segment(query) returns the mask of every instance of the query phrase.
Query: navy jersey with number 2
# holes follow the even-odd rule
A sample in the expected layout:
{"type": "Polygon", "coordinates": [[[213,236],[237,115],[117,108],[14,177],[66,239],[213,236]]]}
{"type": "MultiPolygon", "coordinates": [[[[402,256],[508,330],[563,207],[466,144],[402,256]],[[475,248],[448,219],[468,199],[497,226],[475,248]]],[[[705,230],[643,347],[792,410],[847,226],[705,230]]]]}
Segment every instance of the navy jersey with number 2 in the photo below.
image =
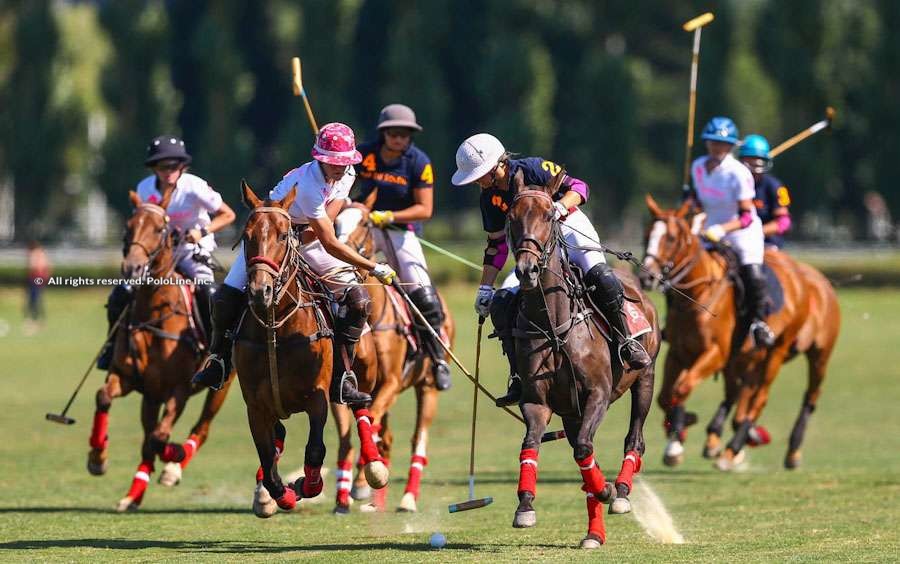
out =
{"type": "MultiPolygon", "coordinates": [[[[493,188],[482,190],[480,197],[480,206],[484,230],[489,233],[504,231],[506,224],[506,216],[516,194],[515,176],[520,169],[523,173],[525,185],[546,186],[555,175],[563,173],[562,166],[539,157],[520,158],[507,160],[507,172],[508,190],[493,188]]],[[[555,200],[561,198],[569,188],[565,186],[561,186],[558,194],[554,196],[555,200]]]]}

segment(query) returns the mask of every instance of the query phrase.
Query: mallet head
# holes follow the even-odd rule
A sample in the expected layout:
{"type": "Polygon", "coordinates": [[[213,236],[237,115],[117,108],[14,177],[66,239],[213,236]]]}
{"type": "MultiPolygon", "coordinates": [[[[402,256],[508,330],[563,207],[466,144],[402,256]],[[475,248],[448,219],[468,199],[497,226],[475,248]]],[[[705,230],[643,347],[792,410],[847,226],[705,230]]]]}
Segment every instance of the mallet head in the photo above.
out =
{"type": "Polygon", "coordinates": [[[684,31],[690,32],[695,30],[710,23],[714,18],[714,13],[708,12],[694,18],[683,24],[684,31]]]}
{"type": "Polygon", "coordinates": [[[64,415],[49,413],[45,416],[48,421],[50,421],[66,425],[70,425],[75,424],[76,420],[70,417],[64,415]]]}
{"type": "Polygon", "coordinates": [[[292,57],[292,70],[293,78],[292,82],[293,92],[294,96],[300,96],[303,92],[302,80],[301,65],[299,57],[292,57]]]}
{"type": "Polygon", "coordinates": [[[447,510],[451,513],[460,512],[484,507],[491,504],[493,501],[493,497],[487,497],[485,498],[469,500],[461,503],[449,505],[447,510]]]}
{"type": "Polygon", "coordinates": [[[825,111],[826,119],[828,122],[829,127],[830,127],[834,118],[836,114],[836,110],[832,107],[828,106],[825,111]]]}

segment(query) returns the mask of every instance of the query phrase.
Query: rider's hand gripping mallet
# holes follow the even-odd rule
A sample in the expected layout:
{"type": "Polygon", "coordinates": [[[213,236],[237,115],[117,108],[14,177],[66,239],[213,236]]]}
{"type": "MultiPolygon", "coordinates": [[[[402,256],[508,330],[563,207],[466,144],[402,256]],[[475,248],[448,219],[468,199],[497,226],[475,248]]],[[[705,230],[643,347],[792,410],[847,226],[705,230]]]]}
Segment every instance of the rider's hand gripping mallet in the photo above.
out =
{"type": "Polygon", "coordinates": [[[67,425],[71,425],[75,423],[75,419],[67,416],[68,411],[97,361],[110,337],[114,334],[125,314],[129,309],[127,306],[122,312],[110,330],[106,339],[100,349],[95,355],[92,360],[78,385],[60,414],[48,413],[45,416],[46,420],[67,425]]]}
{"type": "Polygon", "coordinates": [[[683,173],[683,188],[686,192],[689,188],[691,155],[693,144],[697,84],[701,31],[702,27],[713,21],[714,16],[711,12],[707,12],[683,24],[683,29],[689,32],[694,31],[694,36],[691,69],[688,125],[687,129],[686,146],[683,173]]]}
{"type": "MultiPolygon", "coordinates": [[[[459,512],[484,507],[492,503],[493,497],[488,497],[475,499],[474,494],[474,479],[475,441],[476,429],[478,394],[477,384],[473,389],[473,397],[472,418],[470,442],[470,454],[468,484],[469,490],[469,496],[468,500],[460,503],[448,505],[448,509],[450,513],[459,512]]],[[[482,333],[485,317],[479,315],[478,322],[476,349],[476,356],[480,356],[482,333]]],[[[476,361],[475,378],[476,385],[479,381],[479,363],[476,361]]]]}
{"type": "Polygon", "coordinates": [[[308,119],[314,135],[318,134],[319,129],[312,111],[305,89],[303,88],[302,81],[301,63],[299,57],[293,57],[292,60],[293,82],[292,83],[294,96],[301,96],[303,101],[308,119]]]}
{"type": "Polygon", "coordinates": [[[833,107],[827,107],[824,120],[819,121],[783,142],[774,148],[770,150],[769,155],[770,159],[773,159],[780,154],[798,144],[802,141],[823,130],[831,127],[832,122],[836,112],[833,107]]]}

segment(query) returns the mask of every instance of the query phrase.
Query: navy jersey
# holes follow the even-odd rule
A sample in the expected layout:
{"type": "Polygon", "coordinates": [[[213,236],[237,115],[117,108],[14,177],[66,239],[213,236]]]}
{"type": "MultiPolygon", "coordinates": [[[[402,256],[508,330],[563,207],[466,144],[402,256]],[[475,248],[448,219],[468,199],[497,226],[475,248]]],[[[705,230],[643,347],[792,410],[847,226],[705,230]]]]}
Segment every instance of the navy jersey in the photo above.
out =
{"type": "MultiPolygon", "coordinates": [[[[539,157],[531,157],[520,159],[511,159],[507,161],[507,172],[508,190],[493,188],[482,190],[480,198],[480,206],[484,230],[489,233],[503,231],[506,225],[506,216],[516,194],[514,177],[520,169],[523,173],[525,185],[545,186],[558,174],[563,173],[562,166],[539,157]]],[[[565,194],[567,187],[561,187],[560,191],[553,199],[558,199],[565,194]]]]}
{"type": "MultiPolygon", "coordinates": [[[[791,202],[790,195],[787,187],[777,178],[768,174],[763,174],[755,184],[755,195],[754,202],[758,215],[764,225],[776,219],[775,210],[781,207],[787,208],[791,202]]],[[[781,247],[785,243],[782,235],[774,234],[766,237],[765,243],[781,247]]]]}
{"type": "Polygon", "coordinates": [[[393,211],[399,211],[414,205],[413,189],[433,189],[434,178],[432,165],[428,155],[411,143],[401,156],[390,163],[384,163],[379,152],[383,143],[380,140],[361,144],[357,147],[364,159],[356,166],[359,189],[357,200],[363,201],[377,188],[377,194],[373,209],[393,211]]]}

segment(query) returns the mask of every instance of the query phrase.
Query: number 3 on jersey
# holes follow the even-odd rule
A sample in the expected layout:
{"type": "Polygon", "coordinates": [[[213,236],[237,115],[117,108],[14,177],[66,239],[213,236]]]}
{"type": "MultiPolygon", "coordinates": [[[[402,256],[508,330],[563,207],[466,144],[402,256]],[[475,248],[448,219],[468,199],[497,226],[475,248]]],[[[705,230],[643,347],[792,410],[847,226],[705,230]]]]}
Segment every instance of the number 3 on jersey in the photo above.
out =
{"type": "Polygon", "coordinates": [[[561,167],[555,163],[551,161],[542,161],[541,168],[549,172],[553,176],[558,175],[561,170],[561,167]]]}

